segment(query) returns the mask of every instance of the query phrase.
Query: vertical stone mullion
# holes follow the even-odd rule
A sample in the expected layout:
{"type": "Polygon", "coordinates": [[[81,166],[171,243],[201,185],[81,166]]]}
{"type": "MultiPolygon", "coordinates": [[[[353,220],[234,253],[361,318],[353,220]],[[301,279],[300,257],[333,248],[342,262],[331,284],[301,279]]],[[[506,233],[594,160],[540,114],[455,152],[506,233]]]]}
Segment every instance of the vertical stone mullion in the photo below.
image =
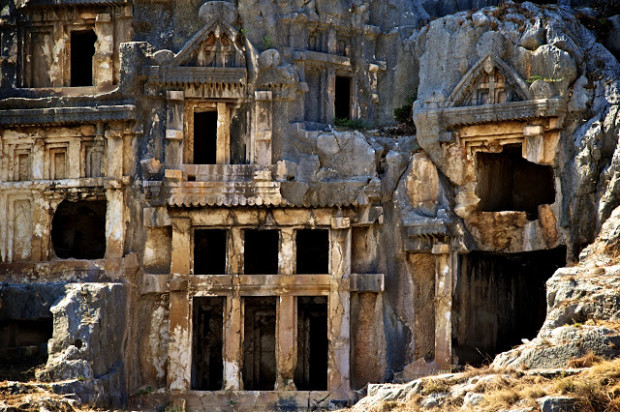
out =
{"type": "Polygon", "coordinates": [[[188,276],[190,272],[190,247],[191,239],[190,235],[191,223],[190,218],[172,218],[172,238],[171,277],[169,281],[170,291],[169,332],[170,340],[168,354],[168,387],[173,395],[184,392],[190,389],[191,369],[191,356],[186,355],[191,352],[191,302],[188,290],[188,276]]]}
{"type": "Polygon", "coordinates": [[[226,103],[217,103],[217,133],[216,164],[230,164],[230,116],[229,109],[226,103]]]}
{"type": "Polygon", "coordinates": [[[106,192],[107,205],[106,212],[106,249],[105,258],[119,257],[123,257],[124,241],[124,230],[125,226],[124,217],[124,198],[122,189],[107,189],[106,192]]]}
{"type": "Polygon", "coordinates": [[[328,304],[328,339],[329,343],[328,354],[328,390],[336,397],[347,399],[350,395],[350,283],[351,261],[351,233],[350,222],[348,218],[333,218],[330,233],[330,265],[331,283],[328,304]]]}
{"type": "MultiPolygon", "coordinates": [[[[241,299],[237,290],[232,294],[227,296],[224,317],[224,339],[223,358],[224,362],[223,385],[223,390],[243,390],[241,371],[243,348],[242,350],[243,319],[241,299]]],[[[239,277],[232,275],[237,279],[239,277]]]]}
{"type": "Polygon", "coordinates": [[[278,262],[278,274],[295,274],[295,230],[292,228],[282,228],[280,231],[280,246],[278,262]]]}
{"type": "Polygon", "coordinates": [[[437,368],[443,371],[451,371],[452,346],[452,329],[451,320],[452,310],[453,264],[450,251],[450,245],[446,244],[435,244],[432,251],[436,255],[435,307],[435,363],[437,368]]]}
{"type": "Polygon", "coordinates": [[[294,382],[294,377],[297,360],[297,312],[296,297],[291,295],[284,295],[279,297],[277,308],[276,339],[276,352],[277,372],[275,390],[296,390],[294,382]]]}

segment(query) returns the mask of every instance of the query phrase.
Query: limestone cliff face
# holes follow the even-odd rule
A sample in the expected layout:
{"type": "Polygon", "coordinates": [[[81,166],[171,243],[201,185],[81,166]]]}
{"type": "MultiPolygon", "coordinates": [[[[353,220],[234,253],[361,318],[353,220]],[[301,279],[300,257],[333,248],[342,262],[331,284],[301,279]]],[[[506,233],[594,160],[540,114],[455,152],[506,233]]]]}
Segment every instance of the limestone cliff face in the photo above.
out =
{"type": "MultiPolygon", "coordinates": [[[[572,11],[566,9],[540,8],[528,3],[520,6],[510,5],[495,9],[485,9],[472,14],[461,13],[435,20],[420,31],[416,38],[416,50],[419,56],[420,82],[414,116],[418,127],[418,141],[434,162],[452,183],[462,188],[458,190],[456,212],[476,210],[477,197],[467,188],[471,183],[471,173],[466,160],[452,154],[450,142],[441,142],[433,133],[436,129],[427,113],[431,107],[452,107],[457,84],[476,62],[489,55],[496,56],[512,68],[517,76],[526,81],[526,86],[534,99],[544,97],[560,102],[563,107],[558,118],[561,130],[547,160],[537,160],[542,164],[552,165],[558,181],[556,199],[553,206],[558,222],[557,229],[565,234],[570,256],[576,257],[583,245],[591,242],[605,220],[619,202],[617,167],[619,122],[618,115],[618,77],[620,70],[616,59],[579,22],[572,11]]],[[[461,140],[468,137],[468,129],[460,128],[461,140]]]]}

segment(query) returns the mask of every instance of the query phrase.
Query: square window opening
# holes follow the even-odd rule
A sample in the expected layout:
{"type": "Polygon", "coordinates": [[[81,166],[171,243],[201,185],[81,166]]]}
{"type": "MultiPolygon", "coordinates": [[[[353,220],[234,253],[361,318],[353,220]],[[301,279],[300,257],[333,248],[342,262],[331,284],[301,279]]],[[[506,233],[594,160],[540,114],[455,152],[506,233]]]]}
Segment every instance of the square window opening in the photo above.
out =
{"type": "Polygon", "coordinates": [[[521,144],[515,145],[506,145],[501,153],[476,153],[476,160],[477,176],[478,180],[476,194],[481,199],[478,210],[490,212],[503,211],[523,211],[527,213],[528,219],[535,220],[538,214],[538,206],[544,204],[552,204],[555,200],[554,174],[552,167],[540,165],[530,162],[523,158],[521,144]]]}
{"type": "Polygon", "coordinates": [[[244,274],[278,274],[279,230],[248,230],[244,230],[244,274]]]}
{"type": "Polygon", "coordinates": [[[298,274],[325,274],[329,273],[329,231],[325,229],[304,229],[296,231],[296,265],[298,274]]]}
{"type": "Polygon", "coordinates": [[[195,230],[194,235],[194,274],[226,274],[226,253],[227,231],[219,229],[209,229],[207,230],[195,230]]]}

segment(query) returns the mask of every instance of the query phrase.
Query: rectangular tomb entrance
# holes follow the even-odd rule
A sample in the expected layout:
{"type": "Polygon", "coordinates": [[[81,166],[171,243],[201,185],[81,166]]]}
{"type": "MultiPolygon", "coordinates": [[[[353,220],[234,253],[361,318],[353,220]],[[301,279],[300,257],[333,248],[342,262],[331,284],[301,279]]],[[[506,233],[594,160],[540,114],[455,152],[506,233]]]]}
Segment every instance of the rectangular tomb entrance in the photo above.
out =
{"type": "Polygon", "coordinates": [[[327,334],[327,297],[323,296],[313,297],[301,297],[297,297],[297,326],[298,334],[297,363],[295,373],[295,385],[298,390],[327,390],[328,343],[327,334]]]}
{"type": "Polygon", "coordinates": [[[243,297],[244,306],[243,361],[243,381],[245,390],[273,390],[276,378],[276,297],[243,297]]]}
{"type": "Polygon", "coordinates": [[[453,329],[453,349],[459,364],[480,365],[493,360],[494,356],[521,343],[523,338],[533,339],[544,322],[546,311],[546,299],[545,282],[560,267],[565,265],[566,248],[562,247],[553,250],[508,254],[498,254],[482,252],[473,252],[461,258],[460,275],[454,293],[452,325],[453,329]]]}
{"type": "Polygon", "coordinates": [[[192,346],[192,368],[191,387],[195,390],[221,390],[223,382],[223,358],[222,354],[223,338],[223,325],[225,301],[226,297],[196,297],[193,301],[193,323],[192,346]]]}

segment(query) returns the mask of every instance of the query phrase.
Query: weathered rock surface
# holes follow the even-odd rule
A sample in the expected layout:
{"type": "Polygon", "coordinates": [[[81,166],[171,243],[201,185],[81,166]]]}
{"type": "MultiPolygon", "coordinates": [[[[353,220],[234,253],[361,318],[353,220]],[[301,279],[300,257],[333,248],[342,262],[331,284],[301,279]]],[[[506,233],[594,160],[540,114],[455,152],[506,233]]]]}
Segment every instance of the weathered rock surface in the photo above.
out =
{"type": "Polygon", "coordinates": [[[559,269],[547,282],[547,317],[537,337],[530,342],[497,356],[493,363],[493,367],[557,368],[566,367],[569,360],[583,356],[590,352],[602,358],[612,359],[620,356],[620,280],[619,249],[620,229],[620,208],[616,208],[604,225],[596,242],[586,248],[581,255],[582,260],[577,266],[559,269]]]}
{"type": "Polygon", "coordinates": [[[125,343],[126,307],[126,286],[119,284],[93,283],[75,283],[66,285],[64,297],[51,308],[54,318],[54,334],[49,343],[49,358],[44,368],[37,372],[37,378],[44,381],[61,381],[78,378],[77,380],[57,387],[59,393],[76,393],[82,402],[96,404],[119,406],[126,402],[126,394],[123,388],[124,370],[123,366],[125,343]]]}

